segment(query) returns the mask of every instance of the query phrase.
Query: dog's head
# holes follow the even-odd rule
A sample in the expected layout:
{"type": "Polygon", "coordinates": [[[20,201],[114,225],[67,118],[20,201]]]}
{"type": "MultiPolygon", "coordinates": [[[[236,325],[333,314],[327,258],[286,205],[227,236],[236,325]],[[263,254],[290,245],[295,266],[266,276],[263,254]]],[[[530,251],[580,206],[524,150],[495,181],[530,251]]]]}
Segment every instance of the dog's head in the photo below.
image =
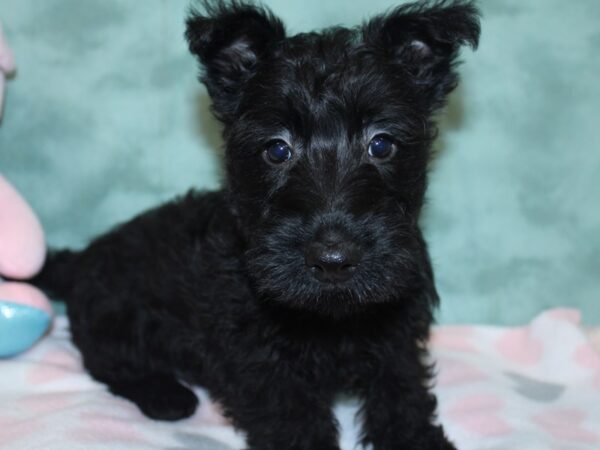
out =
{"type": "Polygon", "coordinates": [[[458,84],[454,65],[461,45],[477,46],[479,34],[478,13],[470,1],[441,1],[405,4],[354,29],[338,28],[287,37],[282,23],[266,9],[236,1],[204,3],[204,13],[193,12],[187,22],[187,40],[203,68],[201,77],[213,101],[213,110],[224,126],[228,187],[233,208],[248,239],[247,266],[259,294],[271,300],[328,314],[337,314],[360,310],[362,306],[406,299],[428,290],[430,302],[436,300],[427,251],[417,225],[426,186],[427,163],[435,129],[431,116],[443,105],[446,95],[458,84]]]}

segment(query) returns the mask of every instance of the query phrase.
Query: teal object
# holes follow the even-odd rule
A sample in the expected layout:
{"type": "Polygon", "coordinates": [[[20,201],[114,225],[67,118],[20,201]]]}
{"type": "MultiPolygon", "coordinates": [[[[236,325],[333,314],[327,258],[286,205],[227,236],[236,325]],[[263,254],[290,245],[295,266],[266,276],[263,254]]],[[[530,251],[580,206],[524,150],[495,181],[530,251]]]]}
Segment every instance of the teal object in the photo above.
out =
{"type": "MultiPolygon", "coordinates": [[[[463,51],[462,84],[451,98],[442,122],[423,224],[432,255],[442,305],[437,319],[443,323],[469,323],[521,324],[548,307],[567,306],[581,309],[585,323],[600,324],[600,135],[598,128],[600,105],[600,0],[479,0],[483,14],[481,45],[477,52],[463,51]]],[[[0,0],[0,12],[7,38],[14,51],[18,66],[17,78],[8,82],[7,102],[0,132],[0,170],[29,199],[40,216],[52,246],[81,246],[93,236],[143,210],[195,186],[212,190],[221,184],[221,142],[219,126],[210,115],[206,91],[196,82],[197,68],[183,41],[184,17],[191,0],[149,0],[141,2],[117,0],[0,0]]],[[[354,25],[403,1],[377,0],[265,0],[266,4],[287,23],[290,34],[336,24],[354,25]]]]}
{"type": "Polygon", "coordinates": [[[10,357],[23,352],[31,347],[48,329],[50,322],[50,317],[47,312],[40,309],[20,304],[0,300],[0,358],[10,357]]]}

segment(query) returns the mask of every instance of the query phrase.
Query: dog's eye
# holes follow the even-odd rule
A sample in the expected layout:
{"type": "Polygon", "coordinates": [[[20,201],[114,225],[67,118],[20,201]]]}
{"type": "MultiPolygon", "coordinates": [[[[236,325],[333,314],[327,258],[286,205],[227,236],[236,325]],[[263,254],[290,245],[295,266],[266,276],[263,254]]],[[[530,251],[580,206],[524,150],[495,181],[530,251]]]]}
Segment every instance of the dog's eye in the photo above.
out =
{"type": "Polygon", "coordinates": [[[380,159],[387,159],[395,152],[396,146],[392,138],[386,135],[380,134],[374,137],[369,144],[368,151],[369,155],[373,158],[380,159]]]}
{"type": "Polygon", "coordinates": [[[292,156],[292,152],[291,147],[284,141],[279,139],[270,142],[267,146],[264,152],[264,156],[267,161],[273,164],[281,164],[286,162],[290,160],[292,156]]]}

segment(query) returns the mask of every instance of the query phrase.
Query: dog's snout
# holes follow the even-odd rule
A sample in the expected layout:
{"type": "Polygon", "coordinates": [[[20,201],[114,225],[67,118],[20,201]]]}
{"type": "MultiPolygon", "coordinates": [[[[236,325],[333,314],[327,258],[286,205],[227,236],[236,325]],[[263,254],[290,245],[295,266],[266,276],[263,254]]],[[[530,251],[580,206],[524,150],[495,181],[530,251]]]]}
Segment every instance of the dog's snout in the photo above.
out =
{"type": "Polygon", "coordinates": [[[356,245],[350,242],[315,242],[309,245],[305,255],[305,261],[307,266],[312,272],[315,278],[320,281],[334,283],[347,281],[352,277],[359,262],[360,258],[360,254],[356,245]]]}

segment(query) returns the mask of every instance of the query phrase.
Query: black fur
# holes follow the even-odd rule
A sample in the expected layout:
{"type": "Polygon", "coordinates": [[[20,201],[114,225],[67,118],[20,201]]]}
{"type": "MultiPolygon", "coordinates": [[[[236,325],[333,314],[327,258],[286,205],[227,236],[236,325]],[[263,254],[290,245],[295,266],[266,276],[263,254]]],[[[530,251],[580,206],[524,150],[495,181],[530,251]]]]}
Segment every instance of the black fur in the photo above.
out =
{"type": "Polygon", "coordinates": [[[428,254],[418,223],[426,185],[426,167],[436,128],[431,117],[457,83],[456,58],[461,44],[477,45],[479,30],[478,13],[470,1],[421,2],[398,7],[354,29],[338,28],[286,37],[283,25],[266,9],[237,1],[204,3],[204,11],[190,13],[186,36],[203,69],[201,78],[213,99],[215,115],[223,122],[228,180],[220,192],[189,194],[142,215],[99,238],[81,252],[55,252],[35,283],[66,298],[72,335],[92,376],[108,385],[112,392],[134,401],[147,416],[171,421],[191,415],[198,401],[183,383],[205,386],[236,426],[247,433],[248,448],[255,450],[339,450],[332,403],[337,393],[348,392],[362,398],[363,442],[379,450],[454,449],[434,420],[437,401],[429,391],[431,370],[423,361],[432,312],[438,301],[428,254]],[[359,262],[351,264],[352,277],[340,283],[320,282],[313,274],[321,268],[306,265],[305,253],[316,242],[322,246],[351,245],[359,262]],[[263,152],[274,138],[288,142],[293,152],[291,160],[280,164],[270,163],[263,152]],[[383,134],[393,142],[393,155],[378,160],[366,152],[374,135],[383,134]]]}

